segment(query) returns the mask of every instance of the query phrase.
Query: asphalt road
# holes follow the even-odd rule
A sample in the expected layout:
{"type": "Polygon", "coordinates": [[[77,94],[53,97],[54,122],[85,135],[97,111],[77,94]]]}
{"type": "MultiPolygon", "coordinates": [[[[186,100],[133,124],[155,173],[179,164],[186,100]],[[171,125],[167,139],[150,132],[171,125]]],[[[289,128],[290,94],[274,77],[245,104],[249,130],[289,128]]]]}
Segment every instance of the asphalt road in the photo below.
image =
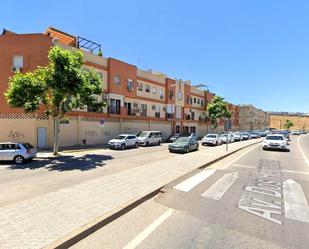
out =
{"type": "Polygon", "coordinates": [[[264,151],[260,145],[239,152],[205,169],[195,171],[167,185],[158,196],[148,201],[92,234],[72,247],[76,249],[81,248],[123,248],[127,249],[142,248],[237,248],[286,248],[290,249],[299,248],[307,249],[309,242],[309,207],[307,201],[309,197],[309,135],[292,138],[290,145],[290,152],[264,151]]]}
{"type": "MultiPolygon", "coordinates": [[[[47,193],[52,192],[81,183],[97,178],[132,168],[142,166],[151,162],[156,162],[170,158],[179,156],[179,154],[168,153],[167,144],[161,144],[160,146],[142,147],[121,151],[117,150],[99,149],[64,154],[65,156],[60,159],[51,160],[47,159],[34,160],[31,162],[18,166],[10,162],[0,162],[0,207],[12,204],[24,200],[36,197],[47,193]]],[[[225,146],[213,147],[208,147],[200,146],[200,150],[215,153],[221,150],[225,150],[225,146]]]]}

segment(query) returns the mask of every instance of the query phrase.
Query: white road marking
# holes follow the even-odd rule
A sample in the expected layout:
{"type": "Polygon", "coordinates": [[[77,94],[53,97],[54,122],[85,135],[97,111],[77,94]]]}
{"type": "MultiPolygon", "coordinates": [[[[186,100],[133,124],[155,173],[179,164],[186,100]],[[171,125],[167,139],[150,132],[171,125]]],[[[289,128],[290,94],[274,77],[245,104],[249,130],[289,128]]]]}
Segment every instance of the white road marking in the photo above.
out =
{"type": "Polygon", "coordinates": [[[204,170],[193,176],[189,178],[175,186],[173,188],[181,191],[187,192],[194,188],[197,185],[213,174],[216,170],[217,169],[206,169],[208,170],[204,170]]]}
{"type": "Polygon", "coordinates": [[[165,212],[157,219],[146,228],[140,233],[124,247],[122,248],[125,249],[133,249],[135,248],[142,242],[157,228],[175,211],[172,209],[170,209],[165,212]]]}
{"type": "Polygon", "coordinates": [[[219,200],[224,194],[232,185],[236,180],[238,177],[238,172],[234,172],[226,174],[222,177],[207,190],[200,196],[216,200],[219,200]]]}
{"type": "Polygon", "coordinates": [[[300,142],[300,138],[302,137],[298,137],[298,140],[297,141],[299,149],[308,167],[309,165],[309,161],[305,154],[304,153],[301,147],[300,142]]]}
{"type": "Polygon", "coordinates": [[[291,179],[287,180],[283,183],[284,202],[285,206],[285,214],[286,218],[309,223],[309,209],[307,201],[301,186],[297,183],[291,179]]]}
{"type": "Polygon", "coordinates": [[[250,168],[255,168],[257,167],[247,165],[237,164],[233,164],[230,166],[237,167],[250,168]]]}
{"type": "Polygon", "coordinates": [[[225,169],[241,158],[253,150],[260,146],[261,146],[260,142],[259,144],[255,146],[249,150],[245,152],[233,160],[231,161],[222,168],[223,169],[225,169]]]}

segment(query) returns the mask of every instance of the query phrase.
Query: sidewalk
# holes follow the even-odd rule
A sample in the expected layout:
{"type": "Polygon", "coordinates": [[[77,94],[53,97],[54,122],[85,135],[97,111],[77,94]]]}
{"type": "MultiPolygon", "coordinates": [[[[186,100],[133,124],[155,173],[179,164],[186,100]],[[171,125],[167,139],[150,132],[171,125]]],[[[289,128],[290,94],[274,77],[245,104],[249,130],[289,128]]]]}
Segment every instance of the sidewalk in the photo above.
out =
{"type": "Polygon", "coordinates": [[[77,152],[83,152],[97,150],[101,150],[108,149],[108,147],[105,143],[105,145],[91,146],[77,146],[61,148],[59,150],[58,155],[53,155],[53,152],[50,150],[44,150],[38,151],[37,156],[37,158],[42,159],[51,159],[55,158],[60,157],[65,154],[71,154],[77,152]]]}
{"type": "Polygon", "coordinates": [[[46,247],[54,247],[58,244],[81,232],[100,221],[158,189],[181,176],[197,168],[213,161],[232,152],[236,151],[248,145],[256,143],[261,140],[252,140],[244,142],[231,144],[228,153],[223,150],[219,153],[214,155],[203,151],[181,155],[161,161],[152,163],[99,178],[35,198],[0,208],[0,248],[4,249],[9,248],[13,248],[32,249],[46,247]]]}

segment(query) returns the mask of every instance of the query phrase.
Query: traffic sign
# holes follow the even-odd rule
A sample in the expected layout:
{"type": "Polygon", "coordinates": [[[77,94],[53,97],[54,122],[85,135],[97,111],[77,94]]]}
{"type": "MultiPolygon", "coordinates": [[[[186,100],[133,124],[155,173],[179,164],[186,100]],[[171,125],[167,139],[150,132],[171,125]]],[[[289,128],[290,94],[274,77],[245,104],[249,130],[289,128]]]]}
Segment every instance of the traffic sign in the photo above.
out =
{"type": "Polygon", "coordinates": [[[100,119],[99,121],[101,129],[102,128],[103,128],[105,123],[105,119],[100,119]]]}

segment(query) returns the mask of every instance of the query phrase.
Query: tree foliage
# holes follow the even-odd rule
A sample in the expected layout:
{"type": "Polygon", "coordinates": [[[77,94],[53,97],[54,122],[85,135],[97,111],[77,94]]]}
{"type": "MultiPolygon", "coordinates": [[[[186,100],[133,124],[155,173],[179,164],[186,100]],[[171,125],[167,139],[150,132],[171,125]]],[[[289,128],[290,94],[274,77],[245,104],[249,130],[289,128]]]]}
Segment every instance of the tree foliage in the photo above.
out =
{"type": "Polygon", "coordinates": [[[218,119],[223,118],[231,118],[232,114],[227,108],[227,104],[224,100],[224,98],[219,96],[215,96],[212,101],[213,102],[209,103],[207,107],[208,111],[209,118],[214,128],[216,128],[218,119]]]}
{"type": "Polygon", "coordinates": [[[294,126],[293,122],[291,120],[287,119],[284,124],[284,128],[286,129],[290,129],[290,127],[294,126]]]}
{"type": "MultiPolygon", "coordinates": [[[[102,95],[102,83],[96,72],[92,69],[88,70],[84,70],[82,66],[84,62],[82,53],[79,51],[69,51],[56,46],[50,49],[48,56],[49,65],[45,67],[40,67],[32,72],[28,72],[24,74],[18,73],[11,77],[9,83],[9,88],[5,94],[7,101],[11,106],[23,108],[27,112],[34,112],[43,106],[46,113],[55,117],[62,117],[66,112],[75,108],[79,108],[85,105],[91,105],[98,104],[93,94],[102,95]]],[[[103,102],[99,103],[104,106],[103,102]]]]}
{"type": "MultiPolygon", "coordinates": [[[[63,49],[57,46],[51,48],[48,55],[49,63],[47,66],[38,68],[32,72],[18,73],[9,79],[9,86],[5,94],[8,104],[14,107],[22,108],[27,112],[34,112],[42,107],[46,113],[56,119],[63,117],[66,112],[76,108],[81,108],[86,105],[102,107],[106,104],[103,102],[98,102],[95,95],[102,95],[102,82],[98,75],[93,69],[87,70],[82,68],[84,62],[83,55],[80,51],[72,51],[63,49]]],[[[53,139],[58,138],[58,132],[53,139]]],[[[55,152],[55,144],[54,149],[55,152]]]]}

